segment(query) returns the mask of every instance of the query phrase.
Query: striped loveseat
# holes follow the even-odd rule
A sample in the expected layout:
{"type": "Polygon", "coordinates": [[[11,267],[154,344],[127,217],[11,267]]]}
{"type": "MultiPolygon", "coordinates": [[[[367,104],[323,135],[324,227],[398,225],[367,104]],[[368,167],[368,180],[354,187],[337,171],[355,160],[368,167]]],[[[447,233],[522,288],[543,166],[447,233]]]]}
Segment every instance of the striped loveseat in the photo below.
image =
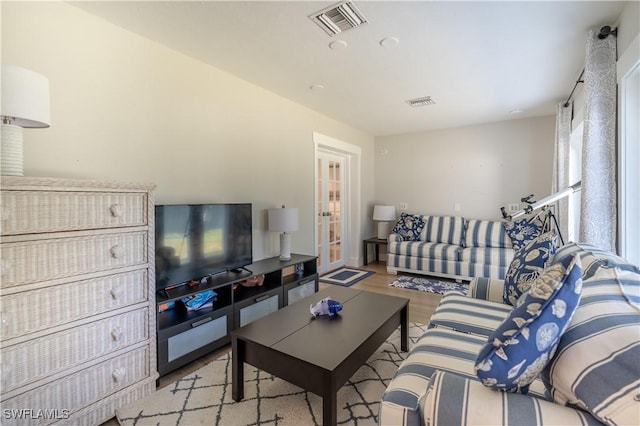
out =
{"type": "Polygon", "coordinates": [[[379,425],[451,425],[474,424],[499,425],[541,425],[545,424],[568,425],[640,425],[640,269],[621,258],[589,245],[570,243],[557,251],[547,268],[564,261],[570,256],[573,262],[579,261],[582,277],[579,303],[559,341],[557,348],[538,377],[531,383],[527,394],[502,392],[485,386],[476,376],[474,368],[479,352],[493,332],[514,308],[503,303],[503,280],[484,278],[471,280],[469,296],[456,292],[446,293],[429,321],[429,329],[412,346],[408,355],[389,384],[381,400],[379,418],[379,425]]]}
{"type": "Polygon", "coordinates": [[[503,278],[514,254],[513,245],[503,226],[502,221],[476,220],[450,216],[421,216],[425,223],[418,241],[404,241],[401,235],[393,233],[388,237],[387,260],[387,270],[389,274],[396,275],[398,271],[454,278],[468,281],[475,277],[503,278]]]}

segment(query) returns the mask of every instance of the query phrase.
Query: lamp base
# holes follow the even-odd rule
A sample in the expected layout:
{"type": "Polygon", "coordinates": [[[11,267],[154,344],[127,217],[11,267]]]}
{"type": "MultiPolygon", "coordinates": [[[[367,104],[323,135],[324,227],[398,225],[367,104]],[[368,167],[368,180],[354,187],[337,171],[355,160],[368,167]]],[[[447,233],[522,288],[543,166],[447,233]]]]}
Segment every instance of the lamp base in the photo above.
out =
{"type": "Polygon", "coordinates": [[[10,124],[2,124],[1,129],[0,142],[1,140],[0,151],[0,175],[23,176],[23,131],[22,127],[10,124]]]}
{"type": "Polygon", "coordinates": [[[384,222],[380,221],[382,222],[378,222],[378,233],[377,238],[380,239],[384,239],[384,240],[388,239],[389,233],[389,222],[384,222]]]}
{"type": "Polygon", "coordinates": [[[291,259],[291,237],[289,233],[283,232],[280,236],[280,255],[279,259],[282,261],[287,261],[291,259]]]}

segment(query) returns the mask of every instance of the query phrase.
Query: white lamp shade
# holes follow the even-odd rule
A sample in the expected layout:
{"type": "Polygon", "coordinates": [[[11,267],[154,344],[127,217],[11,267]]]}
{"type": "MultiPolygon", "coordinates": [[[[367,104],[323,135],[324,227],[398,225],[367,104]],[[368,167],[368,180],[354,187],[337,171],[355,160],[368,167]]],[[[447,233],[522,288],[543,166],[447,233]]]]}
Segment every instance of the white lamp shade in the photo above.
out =
{"type": "Polygon", "coordinates": [[[0,116],[10,118],[10,123],[24,128],[45,128],[50,126],[50,113],[49,82],[47,78],[35,72],[14,65],[2,65],[1,72],[1,107],[0,116]]]}
{"type": "Polygon", "coordinates": [[[395,206],[379,205],[375,205],[373,213],[373,220],[380,221],[391,221],[396,219],[396,215],[395,206]]]}
{"type": "Polygon", "coordinates": [[[268,214],[268,223],[269,231],[276,232],[290,232],[298,230],[298,208],[284,208],[269,209],[268,214]]]}

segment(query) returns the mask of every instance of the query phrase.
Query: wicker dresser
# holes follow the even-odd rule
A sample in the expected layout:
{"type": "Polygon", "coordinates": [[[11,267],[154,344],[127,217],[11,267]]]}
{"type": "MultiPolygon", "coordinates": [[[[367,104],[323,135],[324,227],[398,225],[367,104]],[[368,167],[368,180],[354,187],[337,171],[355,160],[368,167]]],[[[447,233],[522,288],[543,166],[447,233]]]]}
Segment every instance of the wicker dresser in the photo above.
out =
{"type": "Polygon", "coordinates": [[[0,303],[1,359],[1,424],[47,424],[56,422],[89,425],[99,424],[114,416],[116,409],[154,391],[157,377],[155,325],[155,285],[153,256],[154,236],[153,226],[154,214],[153,185],[129,184],[112,182],[2,176],[1,180],[0,303]]]}

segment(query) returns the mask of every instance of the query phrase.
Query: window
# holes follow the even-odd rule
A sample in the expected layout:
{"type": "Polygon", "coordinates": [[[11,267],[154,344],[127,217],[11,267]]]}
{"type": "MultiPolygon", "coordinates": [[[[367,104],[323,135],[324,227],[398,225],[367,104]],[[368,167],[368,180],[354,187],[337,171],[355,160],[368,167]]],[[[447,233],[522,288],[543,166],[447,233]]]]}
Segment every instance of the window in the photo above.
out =
{"type": "Polygon", "coordinates": [[[639,218],[640,206],[640,146],[640,127],[638,120],[640,113],[640,53],[640,36],[637,36],[618,62],[619,112],[618,188],[619,208],[618,216],[619,220],[619,254],[636,265],[640,265],[640,222],[639,218]]]}

